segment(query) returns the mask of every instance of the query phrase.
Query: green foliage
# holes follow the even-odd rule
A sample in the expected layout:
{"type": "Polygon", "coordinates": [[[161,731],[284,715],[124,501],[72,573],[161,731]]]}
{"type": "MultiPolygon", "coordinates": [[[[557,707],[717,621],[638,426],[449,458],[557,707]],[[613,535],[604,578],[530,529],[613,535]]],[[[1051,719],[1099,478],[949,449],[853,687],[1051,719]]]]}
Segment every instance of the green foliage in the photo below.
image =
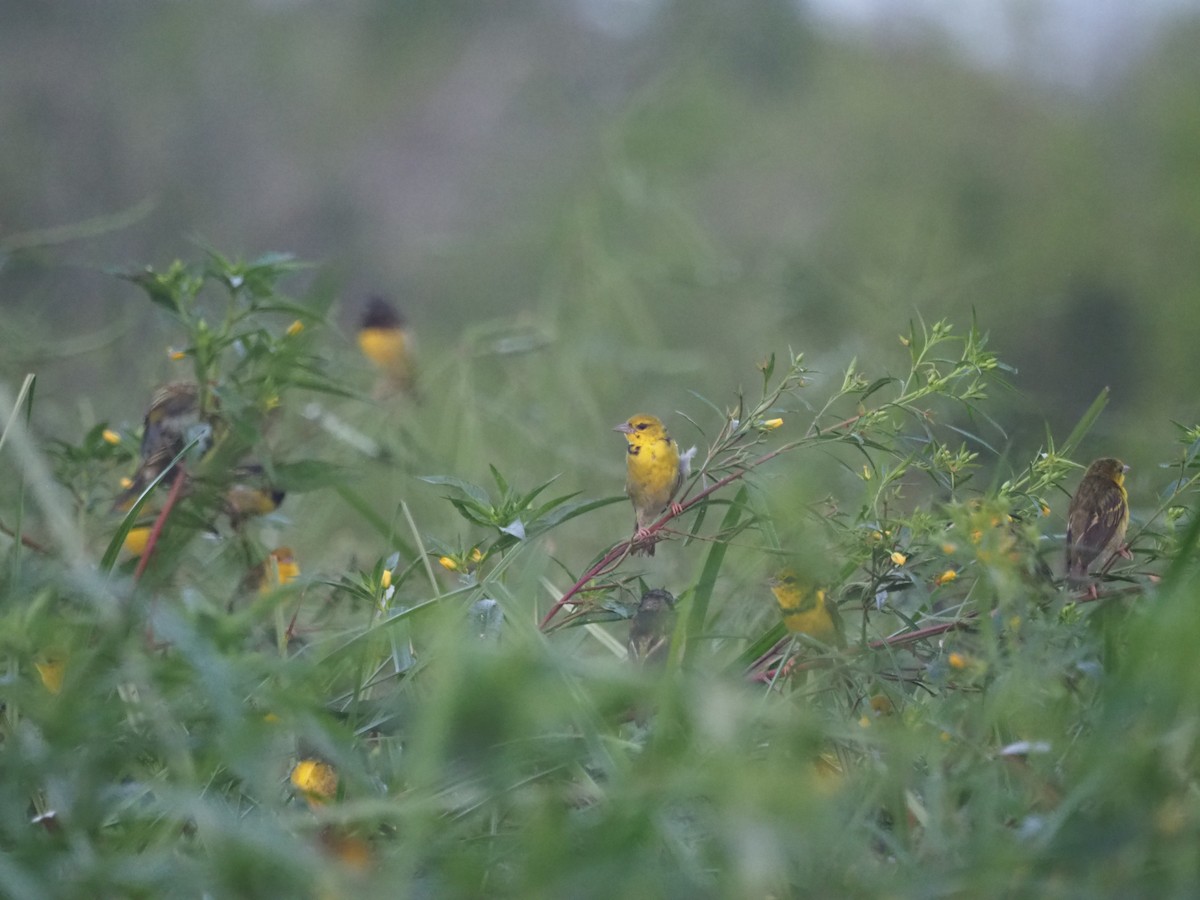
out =
{"type": "MultiPolygon", "coordinates": [[[[1153,504],[1137,498],[1128,559],[1113,558],[1097,576],[1099,595],[1070,593],[1055,576],[1073,452],[1104,409],[1103,393],[1070,435],[1020,464],[1003,458],[1007,435],[985,410],[1006,369],[976,324],[961,334],[944,321],[908,327],[902,371],[853,361],[823,390],[800,353],[766,357],[756,397],[737,392],[728,407],[701,397],[685,417],[702,439],[674,509],[650,527],[661,540],[654,561],[633,557],[605,509],[623,497],[590,497],[581,473],[550,468],[560,457],[480,442],[491,486],[457,475],[413,476],[414,458],[454,459],[455,437],[436,438],[442,417],[504,417],[464,388],[493,358],[473,352],[456,355],[457,372],[427,386],[425,407],[404,400],[405,438],[426,443],[407,457],[371,453],[365,429],[389,407],[367,401],[323,332],[324,300],[289,301],[279,290],[301,267],[281,255],[240,264],[217,255],[130,277],[177,322],[211,440],[189,439],[129,512],[109,512],[117,474],[136,464],[132,434],[96,424],[75,444],[47,444],[56,488],[0,512],[7,542],[1,584],[0,842],[5,893],[15,896],[738,896],[845,896],[1182,894],[1194,883],[1200,686],[1194,665],[1200,426],[1179,425],[1180,448],[1153,504]],[[845,623],[845,649],[784,630],[766,579],[786,565],[826,592],[845,623]],[[634,667],[625,658],[626,623],[646,587],[665,587],[678,598],[671,654],[663,669],[634,667]],[[230,492],[255,480],[314,498],[289,515],[236,513],[230,492]],[[136,562],[123,547],[135,525],[151,535],[136,562]],[[379,486],[390,478],[409,493],[393,510],[379,486]],[[70,522],[74,544],[45,523],[70,522]]],[[[567,451],[599,467],[620,449],[579,434],[567,451]]],[[[26,437],[33,395],[26,391],[3,431],[26,437]]],[[[561,442],[551,423],[533,416],[541,451],[561,442]]],[[[11,469],[34,480],[36,463],[14,452],[11,469]]]]}

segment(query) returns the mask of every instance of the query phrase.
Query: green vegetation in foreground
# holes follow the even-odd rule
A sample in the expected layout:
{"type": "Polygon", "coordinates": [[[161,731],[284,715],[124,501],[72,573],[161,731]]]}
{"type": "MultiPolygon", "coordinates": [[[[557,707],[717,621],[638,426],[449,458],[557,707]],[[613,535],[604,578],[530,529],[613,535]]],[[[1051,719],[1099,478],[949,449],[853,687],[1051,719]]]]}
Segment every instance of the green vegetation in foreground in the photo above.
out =
{"type": "Polygon", "coordinates": [[[401,896],[419,897],[1164,896],[1188,894],[1198,879],[1197,742],[1200,738],[1195,495],[1200,428],[1180,426],[1180,446],[1167,452],[1157,497],[1134,496],[1129,550],[1099,575],[1099,600],[1060,584],[1060,521],[1084,460],[1074,455],[1106,402],[1102,394],[1074,431],[1025,462],[1004,458],[1005,430],[986,415],[988,393],[1005,370],[978,329],[916,323],[902,339],[909,363],[900,377],[855,361],[820,395],[800,353],[765,357],[756,391],[694,406],[699,452],[654,560],[627,555],[632,514],[624,497],[580,493],[589,476],[559,467],[564,458],[618,486],[622,445],[609,434],[577,433],[561,409],[531,423],[477,400],[469,385],[498,360],[467,352],[425,370],[423,401],[366,399],[322,331],[327,303],[283,296],[279,282],[299,266],[279,255],[244,263],[211,254],[203,263],[128,275],[180,323],[179,357],[200,404],[158,485],[124,514],[110,508],[138,453],[138,436],[100,423],[75,444],[34,445],[36,380],[4,400],[5,508],[0,643],[6,668],[0,691],[0,884],[6,897],[401,896]],[[845,650],[785,635],[767,580],[785,565],[826,588],[845,624],[845,650]],[[665,588],[677,598],[670,653],[660,667],[625,660],[628,621],[646,588],[665,588]],[[230,488],[250,474],[289,494],[282,511],[256,519],[229,515],[230,488]],[[522,435],[507,445],[480,437],[498,421],[522,435]],[[405,502],[388,500],[387,479],[400,479],[405,502]],[[407,403],[402,426],[384,412],[407,403]]]}

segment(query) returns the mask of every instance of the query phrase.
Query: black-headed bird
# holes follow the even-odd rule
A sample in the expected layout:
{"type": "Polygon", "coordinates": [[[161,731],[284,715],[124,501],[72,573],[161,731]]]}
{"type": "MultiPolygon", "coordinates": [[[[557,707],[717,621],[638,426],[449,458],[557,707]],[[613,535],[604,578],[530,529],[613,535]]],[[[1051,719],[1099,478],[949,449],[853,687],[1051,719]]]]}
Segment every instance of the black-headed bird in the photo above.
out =
{"type": "Polygon", "coordinates": [[[389,302],[380,296],[373,296],[367,299],[360,321],[357,339],[361,352],[380,372],[380,382],[375,393],[382,394],[401,392],[415,397],[415,372],[413,339],[405,317],[389,302]]]}

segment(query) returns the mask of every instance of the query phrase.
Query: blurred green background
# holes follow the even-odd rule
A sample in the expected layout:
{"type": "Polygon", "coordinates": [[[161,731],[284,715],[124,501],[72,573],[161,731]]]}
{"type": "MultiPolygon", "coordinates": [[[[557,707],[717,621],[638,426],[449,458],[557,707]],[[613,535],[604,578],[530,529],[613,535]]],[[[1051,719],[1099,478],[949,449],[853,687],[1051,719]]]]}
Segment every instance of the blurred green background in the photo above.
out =
{"type": "Polygon", "coordinates": [[[945,27],[915,14],[927,4],[879,3],[880,16],[846,17],[870,4],[700,0],[349,3],[209,2],[10,5],[0,35],[0,325],[0,376],[38,372],[42,430],[72,441],[94,420],[137,423],[152,385],[174,374],[162,350],[173,340],[172,324],[105,268],[198,258],[200,243],[245,258],[276,249],[321,262],[346,344],[329,352],[350,357],[352,324],[363,296],[377,291],[397,299],[421,337],[427,393],[435,404],[471,329],[522,327],[539,336],[527,361],[504,356],[477,389],[522,391],[526,368],[554,372],[528,415],[573,419],[570,431],[592,434],[636,410],[696,409],[688,390],[724,403],[769,352],[793,348],[834,379],[853,356],[872,374],[900,368],[908,320],[949,316],[964,329],[973,313],[1015,375],[989,408],[1015,450],[1036,451],[1048,426],[1061,438],[1105,384],[1114,394],[1087,451],[1119,453],[1137,466],[1164,459],[1175,421],[1195,418],[1194,352],[1200,333],[1200,5],[1150,3],[1136,13],[1107,4],[978,4],[945,27]]]}

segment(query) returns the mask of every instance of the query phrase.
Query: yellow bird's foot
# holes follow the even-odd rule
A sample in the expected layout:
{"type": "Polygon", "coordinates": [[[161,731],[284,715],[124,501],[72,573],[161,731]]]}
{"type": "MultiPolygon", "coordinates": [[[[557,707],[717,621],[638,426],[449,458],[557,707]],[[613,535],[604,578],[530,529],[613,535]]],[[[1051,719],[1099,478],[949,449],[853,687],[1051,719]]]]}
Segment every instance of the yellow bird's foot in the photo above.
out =
{"type": "Polygon", "coordinates": [[[677,516],[682,515],[683,509],[682,505],[677,502],[672,501],[669,505],[670,513],[671,511],[672,516],[677,516]]]}

